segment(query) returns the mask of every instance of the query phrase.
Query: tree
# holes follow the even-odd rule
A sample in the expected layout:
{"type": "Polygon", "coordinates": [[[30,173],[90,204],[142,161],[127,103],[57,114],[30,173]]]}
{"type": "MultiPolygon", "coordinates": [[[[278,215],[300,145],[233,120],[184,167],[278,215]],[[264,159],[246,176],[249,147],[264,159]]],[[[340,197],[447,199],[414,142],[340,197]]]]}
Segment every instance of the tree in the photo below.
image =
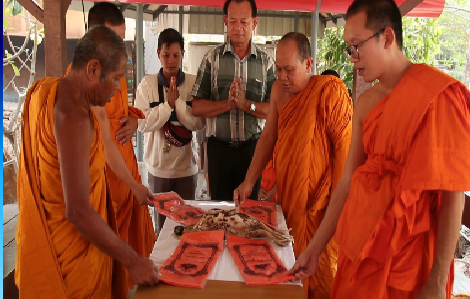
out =
{"type": "Polygon", "coordinates": [[[470,6],[467,0],[446,0],[444,11],[437,21],[442,28],[441,47],[442,50],[438,58],[440,63],[456,70],[449,73],[470,87],[470,6]]]}
{"type": "Polygon", "coordinates": [[[4,139],[8,143],[4,143],[3,160],[14,160],[18,157],[20,142],[19,144],[20,136],[19,135],[20,123],[18,119],[28,88],[34,83],[37,47],[41,42],[44,35],[44,29],[37,30],[37,20],[31,15],[15,0],[3,0],[4,9],[3,34],[7,39],[11,52],[4,49],[3,68],[13,67],[14,75],[3,90],[4,92],[11,86],[18,95],[19,101],[17,108],[10,116],[8,124],[3,126],[3,133],[4,139]],[[7,31],[14,29],[10,27],[8,19],[11,16],[20,16],[26,20],[28,25],[28,29],[22,46],[14,46],[7,31]],[[26,69],[29,73],[28,86],[17,86],[15,83],[15,78],[20,77],[20,72],[26,69]],[[31,49],[26,48],[30,40],[34,41],[31,49]]]}
{"type": "MultiPolygon", "coordinates": [[[[439,51],[439,37],[442,31],[436,19],[426,18],[411,18],[405,17],[403,20],[403,51],[410,60],[416,63],[427,63],[433,65],[435,56],[439,51]]],[[[343,49],[347,46],[343,39],[343,27],[335,27],[331,28],[325,28],[324,37],[318,40],[317,57],[321,61],[317,69],[320,72],[326,69],[332,69],[336,70],[347,87],[352,91],[353,77],[353,65],[343,56],[343,49]]]]}

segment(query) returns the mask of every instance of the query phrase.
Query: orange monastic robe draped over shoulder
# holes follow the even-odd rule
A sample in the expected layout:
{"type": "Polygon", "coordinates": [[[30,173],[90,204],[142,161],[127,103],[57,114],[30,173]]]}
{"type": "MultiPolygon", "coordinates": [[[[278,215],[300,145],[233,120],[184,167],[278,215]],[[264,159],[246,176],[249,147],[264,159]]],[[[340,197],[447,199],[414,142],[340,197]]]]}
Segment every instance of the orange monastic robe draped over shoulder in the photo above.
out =
{"type": "MultiPolygon", "coordinates": [[[[143,256],[149,257],[155,242],[155,235],[152,221],[150,217],[148,206],[140,206],[129,187],[106,165],[107,177],[111,192],[111,197],[114,202],[119,235],[126,242],[138,253],[143,256]]],[[[128,106],[127,97],[127,85],[126,80],[123,76],[121,79],[121,90],[116,92],[113,98],[105,106],[110,126],[110,133],[129,170],[136,181],[141,183],[141,179],[138,168],[137,160],[134,153],[132,142],[129,141],[126,145],[119,144],[115,137],[117,132],[122,126],[119,120],[123,117],[128,116],[140,119],[145,118],[144,114],[138,109],[134,107],[128,106]]],[[[128,274],[128,288],[133,288],[134,284],[130,276],[128,274]]]]}
{"type": "MultiPolygon", "coordinates": [[[[141,206],[134,197],[132,192],[126,184],[112,171],[106,163],[107,179],[110,187],[111,197],[114,204],[119,236],[135,250],[139,254],[146,257],[149,257],[154,245],[155,239],[153,224],[147,206],[141,206]]],[[[126,77],[122,77],[120,82],[121,84],[121,90],[117,91],[109,103],[104,106],[109,119],[110,131],[111,136],[115,142],[118,149],[134,179],[141,184],[141,178],[138,169],[137,160],[134,153],[132,142],[129,141],[126,145],[119,144],[115,137],[117,132],[122,126],[120,119],[126,116],[134,117],[140,119],[145,118],[144,114],[138,109],[134,107],[128,106],[127,87],[126,77]]],[[[130,276],[127,277],[129,290],[133,288],[134,284],[130,276]]],[[[66,75],[70,72],[72,65],[71,63],[68,69],[66,75]]]]}
{"type": "MultiPolygon", "coordinates": [[[[433,262],[437,240],[438,218],[442,197],[441,190],[454,191],[470,189],[470,178],[467,173],[470,168],[470,93],[459,81],[427,65],[413,65],[392,92],[378,103],[369,113],[363,123],[363,137],[364,149],[368,157],[364,165],[358,168],[353,176],[348,199],[343,209],[335,235],[341,249],[338,262],[338,271],[333,285],[332,298],[395,298],[400,299],[415,298],[420,289],[427,281],[433,262]]],[[[453,282],[453,262],[447,282],[447,298],[451,297],[453,282]]]]}
{"type": "MultiPolygon", "coordinates": [[[[288,227],[292,229],[291,233],[294,237],[294,253],[297,258],[306,248],[319,226],[325,213],[332,191],[340,180],[346,161],[351,140],[352,130],[352,103],[349,98],[347,88],[340,79],[332,76],[313,76],[303,91],[291,99],[279,110],[277,156],[276,160],[277,182],[279,201],[285,215],[288,227]]],[[[336,272],[336,267],[338,247],[333,239],[327,246],[326,252],[321,256],[319,268],[314,276],[304,282],[304,287],[307,299],[316,299],[329,298],[333,279],[336,272]]]]}
{"type": "MultiPolygon", "coordinates": [[[[22,123],[22,136],[18,180],[18,196],[19,214],[16,238],[17,248],[15,278],[20,294],[20,298],[50,299],[77,298],[115,299],[128,297],[128,293],[125,287],[125,272],[122,266],[89,242],[67,219],[58,158],[57,146],[53,132],[53,109],[55,104],[58,78],[42,78],[31,87],[25,100],[22,123]]],[[[105,155],[98,122],[93,113],[91,113],[95,130],[95,136],[90,148],[90,205],[115,232],[116,226],[112,203],[107,196],[107,188],[105,174],[105,155]]]]}

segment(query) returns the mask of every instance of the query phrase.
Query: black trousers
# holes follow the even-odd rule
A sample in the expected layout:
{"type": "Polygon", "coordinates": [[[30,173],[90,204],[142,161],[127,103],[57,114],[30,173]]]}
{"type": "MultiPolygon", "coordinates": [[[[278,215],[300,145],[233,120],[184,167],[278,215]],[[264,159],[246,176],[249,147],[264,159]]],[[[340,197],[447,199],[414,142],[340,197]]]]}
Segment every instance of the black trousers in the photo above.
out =
{"type": "MultiPolygon", "coordinates": [[[[238,146],[234,146],[229,143],[218,140],[214,136],[208,139],[207,149],[209,184],[211,191],[211,200],[229,201],[233,201],[233,192],[244,180],[254,154],[257,143],[257,139],[243,142],[238,146]]],[[[260,187],[261,177],[256,182],[249,198],[257,201],[260,187]]]]}

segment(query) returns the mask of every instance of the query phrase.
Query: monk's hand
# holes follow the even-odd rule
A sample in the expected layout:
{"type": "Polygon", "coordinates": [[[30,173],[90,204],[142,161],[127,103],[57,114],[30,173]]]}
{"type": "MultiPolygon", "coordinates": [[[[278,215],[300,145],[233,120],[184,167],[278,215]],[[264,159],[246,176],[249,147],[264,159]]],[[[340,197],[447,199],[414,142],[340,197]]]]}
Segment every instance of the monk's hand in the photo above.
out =
{"type": "Polygon", "coordinates": [[[436,280],[432,279],[431,274],[430,276],[427,283],[422,287],[417,296],[416,299],[445,299],[446,297],[446,282],[444,282],[438,283],[436,280]]]}
{"type": "Polygon", "coordinates": [[[293,275],[297,278],[301,279],[310,277],[314,274],[319,264],[320,255],[314,254],[312,250],[310,244],[307,248],[299,257],[292,268],[289,270],[288,274],[293,275]]]}
{"type": "Polygon", "coordinates": [[[153,286],[159,282],[159,275],[158,268],[153,261],[149,259],[142,256],[138,255],[138,257],[134,259],[130,265],[126,266],[127,269],[132,278],[135,285],[142,285],[153,286]]]}
{"type": "Polygon", "coordinates": [[[171,77],[168,95],[168,103],[172,109],[175,107],[176,100],[179,98],[179,92],[176,86],[176,79],[175,77],[171,77]]]}
{"type": "Polygon", "coordinates": [[[147,205],[154,206],[154,197],[153,195],[148,188],[141,184],[135,184],[137,185],[132,188],[133,193],[140,205],[147,205]]]}
{"type": "Polygon", "coordinates": [[[244,203],[246,198],[251,195],[252,189],[252,184],[250,184],[245,180],[238,188],[234,190],[234,196],[233,198],[236,206],[238,207],[239,205],[244,203]]]}
{"type": "Polygon", "coordinates": [[[268,191],[262,188],[260,189],[260,193],[259,200],[264,201],[272,201],[274,196],[277,192],[277,189],[275,184],[272,189],[268,191]]]}
{"type": "Polygon", "coordinates": [[[119,121],[119,122],[124,125],[116,132],[116,139],[120,144],[125,145],[131,140],[138,127],[138,119],[133,117],[127,116],[124,117],[122,117],[119,121]]]}

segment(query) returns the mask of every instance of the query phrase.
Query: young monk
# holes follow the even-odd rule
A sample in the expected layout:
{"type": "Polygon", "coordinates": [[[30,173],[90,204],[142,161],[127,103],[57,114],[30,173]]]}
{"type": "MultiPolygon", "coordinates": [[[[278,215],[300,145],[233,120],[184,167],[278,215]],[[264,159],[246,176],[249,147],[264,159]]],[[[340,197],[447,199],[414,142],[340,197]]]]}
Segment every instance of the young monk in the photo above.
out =
{"type": "MultiPolygon", "coordinates": [[[[75,49],[72,69],[68,76],[63,78],[43,78],[36,82],[28,91],[23,112],[22,135],[18,180],[18,194],[19,214],[16,239],[18,245],[16,260],[15,278],[20,298],[128,298],[123,265],[136,284],[155,284],[159,281],[158,270],[151,260],[138,254],[118,236],[114,212],[106,182],[105,166],[106,160],[117,161],[122,160],[117,149],[105,152],[97,118],[90,106],[104,106],[120,87],[119,83],[126,66],[126,50],[122,39],[112,30],[103,26],[95,26],[81,39],[75,49]]],[[[140,184],[134,189],[140,204],[150,204],[151,193],[140,184]]],[[[126,173],[126,178],[133,178],[123,163],[112,164],[115,172],[126,173]]]]}
{"type": "Polygon", "coordinates": [[[379,79],[378,83],[358,98],[353,119],[353,138],[344,174],[333,194],[324,219],[313,239],[291,270],[297,277],[304,278],[315,274],[321,255],[334,233],[341,250],[331,298],[450,298],[453,284],[453,256],[460,228],[464,190],[470,189],[470,178],[467,174],[470,164],[470,93],[461,83],[432,67],[422,64],[412,64],[402,52],[402,27],[400,11],[393,0],[355,0],[348,9],[344,38],[349,46],[344,50],[366,83],[379,79]]]}
{"type": "MultiPolygon", "coordinates": [[[[243,183],[234,192],[234,201],[241,204],[251,192],[254,184],[272,155],[274,147],[277,141],[276,165],[278,200],[283,210],[288,227],[292,228],[291,233],[294,237],[294,253],[297,258],[305,249],[318,228],[322,220],[329,201],[331,192],[341,177],[349,148],[351,136],[352,105],[345,85],[338,78],[331,76],[311,76],[313,60],[310,56],[310,44],[305,35],[298,33],[287,33],[280,41],[277,48],[276,63],[278,78],[274,84],[266,126],[256,149],[255,155],[243,183]]],[[[326,252],[322,255],[320,270],[314,277],[304,280],[304,288],[307,299],[329,298],[333,278],[335,274],[338,248],[334,240],[328,243],[326,252]]]]}
{"type": "MultiPolygon", "coordinates": [[[[107,180],[110,187],[111,198],[114,203],[118,230],[120,237],[142,256],[149,257],[155,242],[155,233],[149,211],[148,206],[139,204],[132,190],[134,185],[142,183],[134,150],[131,139],[137,129],[138,120],[145,117],[141,110],[128,105],[127,88],[127,81],[125,77],[120,77],[120,90],[116,90],[110,102],[103,107],[92,107],[98,119],[101,129],[106,153],[115,144],[133,179],[129,185],[122,177],[122,173],[115,172],[108,163],[106,167],[107,180]]],[[[97,2],[90,10],[88,16],[88,28],[98,25],[103,25],[113,30],[124,40],[125,34],[125,20],[122,13],[114,3],[104,2],[97,2]]],[[[135,285],[128,274],[128,288],[132,289],[135,285]]]]}

